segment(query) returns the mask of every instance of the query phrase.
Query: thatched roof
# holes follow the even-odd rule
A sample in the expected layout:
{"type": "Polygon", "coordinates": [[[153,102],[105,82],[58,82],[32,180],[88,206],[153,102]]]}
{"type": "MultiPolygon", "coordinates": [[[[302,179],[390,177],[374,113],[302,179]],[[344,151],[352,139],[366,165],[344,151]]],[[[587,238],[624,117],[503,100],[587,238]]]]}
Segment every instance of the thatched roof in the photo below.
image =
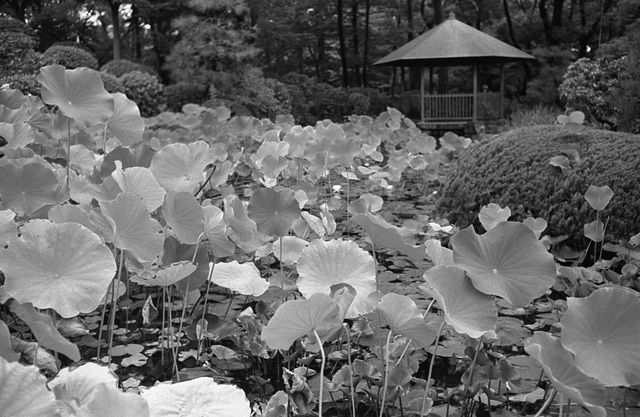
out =
{"type": "Polygon", "coordinates": [[[374,65],[410,66],[418,67],[490,64],[521,60],[535,60],[534,57],[520,50],[458,20],[452,14],[447,20],[416,38],[390,54],[376,62],[374,65]]]}

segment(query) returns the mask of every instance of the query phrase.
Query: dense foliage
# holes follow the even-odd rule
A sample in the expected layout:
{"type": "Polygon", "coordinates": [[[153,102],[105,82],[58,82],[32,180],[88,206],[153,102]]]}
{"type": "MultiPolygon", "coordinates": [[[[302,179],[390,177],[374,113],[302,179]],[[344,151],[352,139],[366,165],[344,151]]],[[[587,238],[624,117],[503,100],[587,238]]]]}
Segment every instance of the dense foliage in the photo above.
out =
{"type": "Polygon", "coordinates": [[[166,86],[163,91],[166,98],[167,110],[175,112],[179,112],[185,104],[193,103],[194,104],[202,104],[208,98],[209,92],[206,85],[194,83],[183,82],[166,86]]]}
{"type": "Polygon", "coordinates": [[[121,77],[126,74],[133,71],[138,71],[147,73],[154,76],[158,77],[158,73],[154,70],[148,66],[127,60],[123,59],[113,60],[103,65],[100,69],[102,72],[106,72],[111,74],[117,77],[121,77]]]}
{"type": "Polygon", "coordinates": [[[43,64],[55,64],[62,65],[69,69],[84,67],[94,69],[98,69],[98,61],[91,53],[79,47],[63,45],[53,45],[46,50],[43,55],[43,64]]]}
{"type": "Polygon", "coordinates": [[[157,78],[147,73],[135,70],[125,74],[118,79],[123,85],[125,94],[138,105],[140,112],[143,117],[148,117],[161,112],[165,103],[165,98],[163,92],[163,86],[157,78]]]}
{"type": "Polygon", "coordinates": [[[616,195],[600,218],[608,219],[606,234],[613,239],[628,239],[634,231],[640,230],[640,202],[637,197],[640,193],[640,184],[637,167],[640,162],[640,142],[637,136],[600,130],[588,130],[580,134],[569,133],[560,126],[540,126],[523,128],[502,134],[496,138],[473,145],[453,166],[445,182],[438,208],[454,224],[464,227],[472,223],[477,224],[477,214],[482,206],[491,203],[510,207],[516,220],[522,220],[528,216],[541,217],[548,221],[547,233],[553,236],[568,235],[571,245],[584,247],[583,225],[594,220],[594,213],[582,196],[590,185],[609,185],[616,195]],[[568,157],[567,169],[550,164],[551,158],[563,155],[568,157]]]}

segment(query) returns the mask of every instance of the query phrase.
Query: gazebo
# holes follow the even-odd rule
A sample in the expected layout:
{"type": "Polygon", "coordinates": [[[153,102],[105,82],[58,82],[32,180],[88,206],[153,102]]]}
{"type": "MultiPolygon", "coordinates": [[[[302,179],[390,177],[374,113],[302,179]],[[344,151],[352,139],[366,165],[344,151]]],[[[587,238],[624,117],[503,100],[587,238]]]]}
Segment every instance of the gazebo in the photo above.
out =
{"type": "Polygon", "coordinates": [[[412,109],[420,114],[420,123],[428,129],[443,130],[448,126],[463,125],[493,118],[501,118],[504,110],[504,63],[525,60],[535,60],[534,57],[456,19],[452,12],[447,20],[416,38],[378,61],[373,65],[383,65],[420,68],[420,91],[402,91],[399,108],[406,114],[412,109]],[[425,69],[436,67],[473,66],[473,93],[454,93],[432,94],[432,77],[429,78],[430,84],[428,92],[425,83],[425,69]],[[500,64],[500,92],[478,91],[478,66],[488,64],[500,64]]]}

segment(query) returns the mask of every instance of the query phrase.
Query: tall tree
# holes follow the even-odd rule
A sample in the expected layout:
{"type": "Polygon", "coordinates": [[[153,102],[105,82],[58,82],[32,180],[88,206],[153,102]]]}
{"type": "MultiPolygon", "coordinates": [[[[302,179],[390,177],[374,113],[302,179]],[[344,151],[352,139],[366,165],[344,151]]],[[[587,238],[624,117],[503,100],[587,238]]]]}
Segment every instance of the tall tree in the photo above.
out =
{"type": "Polygon", "coordinates": [[[349,83],[348,67],[344,26],[343,15],[343,0],[337,0],[337,20],[339,43],[339,48],[341,60],[342,74],[342,84],[344,88],[348,87],[349,83]]]}

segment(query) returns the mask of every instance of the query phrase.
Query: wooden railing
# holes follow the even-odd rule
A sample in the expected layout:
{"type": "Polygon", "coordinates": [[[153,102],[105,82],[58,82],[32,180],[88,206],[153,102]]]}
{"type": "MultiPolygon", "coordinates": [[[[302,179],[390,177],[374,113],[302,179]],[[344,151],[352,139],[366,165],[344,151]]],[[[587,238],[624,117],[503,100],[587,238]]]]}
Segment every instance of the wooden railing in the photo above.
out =
{"type": "MultiPolygon", "coordinates": [[[[423,121],[429,121],[435,120],[444,121],[464,121],[473,119],[473,93],[454,93],[452,94],[429,94],[424,96],[424,114],[423,121]]],[[[496,119],[501,117],[501,98],[500,93],[494,92],[482,92],[477,94],[476,117],[477,120],[483,120],[496,119]]],[[[421,111],[420,95],[418,90],[404,92],[400,98],[399,103],[399,109],[406,115],[415,119],[419,119],[421,111]]]]}

